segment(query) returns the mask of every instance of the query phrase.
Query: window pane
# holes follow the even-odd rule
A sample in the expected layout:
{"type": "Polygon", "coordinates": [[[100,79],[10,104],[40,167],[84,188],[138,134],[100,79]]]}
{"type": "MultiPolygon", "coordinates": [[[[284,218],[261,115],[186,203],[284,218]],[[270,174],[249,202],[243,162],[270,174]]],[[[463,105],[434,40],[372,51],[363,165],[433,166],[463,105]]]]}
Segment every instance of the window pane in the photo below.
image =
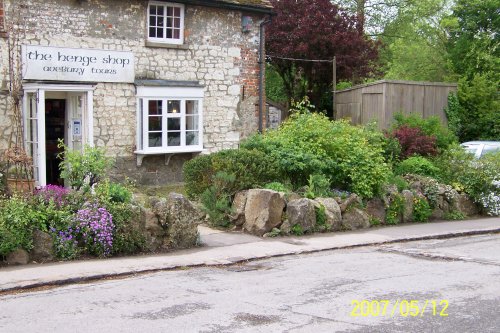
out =
{"type": "Polygon", "coordinates": [[[195,115],[199,113],[199,109],[198,111],[199,105],[199,101],[189,100],[187,101],[186,102],[186,114],[189,115],[195,115]]]}
{"type": "Polygon", "coordinates": [[[180,142],[181,134],[180,132],[172,132],[167,134],[169,135],[167,136],[168,140],[168,146],[180,146],[180,142]]]}
{"type": "Polygon", "coordinates": [[[179,100],[171,100],[169,101],[168,102],[168,113],[180,113],[180,105],[181,105],[179,100]]]}
{"type": "Polygon", "coordinates": [[[175,39],[179,39],[180,37],[180,30],[176,29],[174,29],[173,32],[173,38],[175,39]]]}
{"type": "Polygon", "coordinates": [[[148,106],[149,108],[149,115],[161,115],[162,113],[162,101],[160,100],[149,100],[148,106]]]}
{"type": "Polygon", "coordinates": [[[149,37],[156,37],[156,29],[154,28],[149,28],[149,37]]]}
{"type": "Polygon", "coordinates": [[[173,7],[167,7],[167,16],[173,16],[173,7]]]}
{"type": "Polygon", "coordinates": [[[196,132],[187,131],[189,132],[186,132],[186,145],[198,145],[199,143],[199,134],[196,130],[196,132]]]}
{"type": "Polygon", "coordinates": [[[162,129],[162,117],[160,116],[150,116],[149,119],[149,131],[161,131],[162,129]]]}
{"type": "Polygon", "coordinates": [[[173,37],[172,29],[167,29],[166,32],[166,38],[173,38],[172,35],[173,37]]]}
{"type": "Polygon", "coordinates": [[[161,147],[162,145],[162,133],[149,133],[149,147],[161,147]]]}
{"type": "Polygon", "coordinates": [[[157,28],[156,31],[156,37],[159,38],[164,38],[164,29],[162,28],[157,28]]]}
{"type": "Polygon", "coordinates": [[[174,22],[174,23],[173,27],[178,28],[180,28],[180,18],[175,18],[173,22],[174,22]]]}
{"type": "Polygon", "coordinates": [[[172,18],[170,18],[168,17],[166,21],[167,22],[166,25],[167,28],[171,28],[172,26],[172,18]]]}
{"type": "Polygon", "coordinates": [[[150,6],[150,13],[151,15],[155,15],[157,12],[157,7],[155,6],[150,6]]]}
{"type": "Polygon", "coordinates": [[[180,13],[181,9],[179,7],[175,7],[174,12],[174,16],[179,17],[180,17],[181,14],[180,13]]]}
{"type": "Polygon", "coordinates": [[[168,130],[171,131],[180,131],[181,123],[181,119],[179,118],[169,118],[168,121],[168,130]]]}
{"type": "Polygon", "coordinates": [[[198,116],[186,116],[186,130],[198,130],[199,128],[198,123],[199,125],[199,120],[198,116]]]}

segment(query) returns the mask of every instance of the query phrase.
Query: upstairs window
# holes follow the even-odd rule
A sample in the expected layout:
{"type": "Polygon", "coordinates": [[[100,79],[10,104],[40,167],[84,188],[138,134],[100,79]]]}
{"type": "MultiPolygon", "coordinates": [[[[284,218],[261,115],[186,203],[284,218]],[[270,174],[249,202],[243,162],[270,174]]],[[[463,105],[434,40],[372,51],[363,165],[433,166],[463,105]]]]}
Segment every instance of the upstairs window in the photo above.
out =
{"type": "Polygon", "coordinates": [[[184,5],[175,3],[155,2],[153,1],[149,3],[148,10],[148,40],[152,42],[175,44],[183,44],[184,28],[184,5]]]}

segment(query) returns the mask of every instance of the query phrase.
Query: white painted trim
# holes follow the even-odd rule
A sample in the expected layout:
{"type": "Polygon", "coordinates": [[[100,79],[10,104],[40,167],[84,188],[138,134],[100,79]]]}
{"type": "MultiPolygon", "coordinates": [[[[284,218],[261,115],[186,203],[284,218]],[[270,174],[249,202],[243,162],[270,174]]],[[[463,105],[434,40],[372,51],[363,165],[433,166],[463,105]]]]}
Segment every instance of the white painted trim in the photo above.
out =
{"type": "Polygon", "coordinates": [[[200,87],[160,87],[142,86],[138,86],[136,95],[140,98],[155,98],[162,99],[183,98],[187,99],[192,98],[204,98],[204,88],[200,87]]]}
{"type": "Polygon", "coordinates": [[[94,134],[93,125],[94,127],[93,121],[94,117],[93,116],[93,88],[92,90],[88,90],[86,91],[87,95],[87,101],[86,105],[87,109],[87,121],[88,127],[87,140],[87,144],[91,147],[95,146],[94,145],[94,134]]]}
{"type": "Polygon", "coordinates": [[[62,91],[66,92],[79,91],[83,92],[84,91],[92,91],[96,89],[96,85],[89,85],[67,84],[53,84],[31,83],[23,83],[23,89],[26,91],[34,91],[38,89],[46,91],[62,91]]]}
{"type": "Polygon", "coordinates": [[[45,90],[39,89],[37,92],[37,113],[38,135],[38,158],[39,166],[38,164],[39,172],[39,186],[46,186],[46,150],[45,119],[45,90]]]}

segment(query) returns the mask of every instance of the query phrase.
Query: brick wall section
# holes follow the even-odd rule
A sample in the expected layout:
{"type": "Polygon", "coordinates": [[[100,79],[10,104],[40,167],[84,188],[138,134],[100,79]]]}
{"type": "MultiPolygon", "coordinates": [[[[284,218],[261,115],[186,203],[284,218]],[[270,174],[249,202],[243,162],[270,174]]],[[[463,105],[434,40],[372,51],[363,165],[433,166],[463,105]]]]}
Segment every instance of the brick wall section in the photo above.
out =
{"type": "MultiPolygon", "coordinates": [[[[264,16],[252,15],[254,25],[249,33],[241,33],[241,12],[222,9],[186,5],[185,24],[187,49],[154,48],[145,46],[147,1],[139,0],[95,0],[91,1],[57,0],[25,0],[22,8],[13,8],[20,11],[29,10],[28,32],[22,44],[77,48],[90,48],[134,52],[136,78],[197,81],[204,85],[204,146],[208,152],[237,147],[241,139],[256,131],[258,124],[257,114],[258,100],[258,69],[259,24],[264,16]]],[[[94,141],[117,159],[116,174],[124,173],[142,183],[160,183],[182,180],[181,166],[187,155],[175,155],[168,166],[164,166],[164,156],[158,158],[146,157],[141,168],[135,167],[136,117],[136,105],[135,88],[132,84],[98,83],[94,92],[94,141]]],[[[0,154],[5,149],[8,130],[5,99],[0,94],[0,154]]],[[[7,65],[2,54],[5,49],[0,38],[0,72],[7,65]]]]}

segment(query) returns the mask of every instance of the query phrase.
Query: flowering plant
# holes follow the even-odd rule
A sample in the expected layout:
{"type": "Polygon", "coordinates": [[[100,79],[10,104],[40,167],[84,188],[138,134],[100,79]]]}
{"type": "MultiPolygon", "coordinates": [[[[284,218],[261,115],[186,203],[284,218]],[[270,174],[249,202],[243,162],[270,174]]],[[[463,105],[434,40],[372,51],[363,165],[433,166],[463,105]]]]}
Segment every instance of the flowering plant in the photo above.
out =
{"type": "Polygon", "coordinates": [[[113,238],[114,226],[112,216],[105,208],[99,207],[98,203],[93,202],[91,203],[86,203],[83,209],[78,210],[74,219],[78,233],[83,243],[89,252],[89,253],[101,256],[107,256],[111,254],[113,243],[113,238]]]}
{"type": "Polygon", "coordinates": [[[54,242],[55,252],[57,256],[62,259],[68,260],[75,259],[79,255],[79,251],[77,237],[79,230],[70,227],[66,230],[62,231],[58,231],[54,228],[51,228],[50,230],[54,237],[54,242]]]}
{"type": "Polygon", "coordinates": [[[43,201],[48,205],[52,200],[58,209],[67,204],[67,197],[69,193],[69,190],[63,187],[55,185],[47,185],[35,190],[35,195],[39,197],[43,201]]]}
{"type": "Polygon", "coordinates": [[[480,199],[480,203],[486,211],[487,214],[491,216],[500,216],[500,181],[495,179],[492,183],[493,187],[492,191],[486,193],[482,193],[480,199]]]}

